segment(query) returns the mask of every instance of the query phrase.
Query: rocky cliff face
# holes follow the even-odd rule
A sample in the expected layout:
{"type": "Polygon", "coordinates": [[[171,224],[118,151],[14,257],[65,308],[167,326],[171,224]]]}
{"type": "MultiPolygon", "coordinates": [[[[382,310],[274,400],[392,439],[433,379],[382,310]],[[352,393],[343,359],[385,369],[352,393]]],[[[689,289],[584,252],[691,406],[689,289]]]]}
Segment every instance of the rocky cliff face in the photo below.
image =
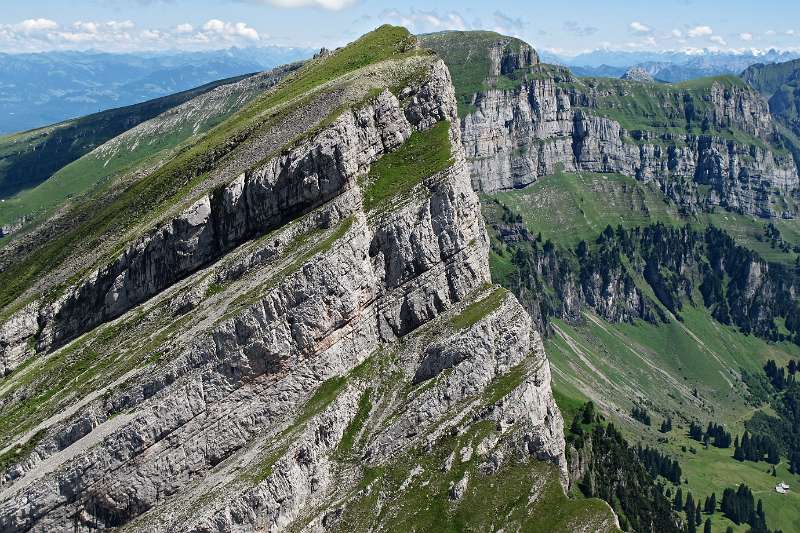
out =
{"type": "MultiPolygon", "coordinates": [[[[582,322],[584,310],[590,309],[605,320],[612,323],[629,322],[639,319],[654,323],[668,320],[667,315],[655,301],[643,293],[634,280],[634,276],[642,278],[645,261],[631,250],[603,245],[593,252],[586,251],[577,259],[570,252],[547,245],[542,246],[522,223],[502,224],[493,223],[489,230],[513,255],[511,262],[515,271],[514,276],[508,280],[509,287],[518,297],[540,331],[551,331],[549,319],[555,317],[574,324],[582,322]],[[622,259],[625,253],[629,253],[627,264],[622,259]]],[[[696,265],[680,264],[682,270],[696,265]]]]}
{"type": "Polygon", "coordinates": [[[564,68],[539,65],[517,74],[512,88],[490,88],[473,93],[472,107],[462,119],[462,136],[475,190],[487,192],[523,187],[562,168],[566,172],[584,171],[621,173],[645,181],[655,181],[668,196],[691,211],[717,205],[760,216],[790,216],[793,211],[783,201],[795,195],[800,182],[792,156],[783,148],[764,99],[734,78],[711,79],[674,86],[627,80],[596,80],[575,78],[564,68]]]}
{"type": "Polygon", "coordinates": [[[497,220],[512,220],[518,215],[495,199],[490,205],[503,212],[491,211],[488,216],[494,251],[510,258],[509,273],[503,283],[516,294],[541,331],[550,330],[548,319],[553,316],[572,323],[581,322],[587,309],[610,323],[629,322],[639,319],[657,324],[680,318],[686,305],[705,305],[711,315],[721,323],[736,326],[742,331],[773,341],[800,341],[800,324],[795,299],[800,283],[793,268],[779,263],[768,263],[756,253],[740,245],[723,230],[712,226],[700,231],[688,225],[681,228],[655,224],[629,229],[608,227],[588,245],[584,240],[573,251],[542,242],[529,232],[524,223],[501,223],[497,220]]]}
{"type": "MultiPolygon", "coordinates": [[[[362,530],[403,522],[427,525],[416,497],[443,505],[445,520],[486,497],[511,472],[526,472],[511,525],[540,520],[557,528],[615,529],[616,519],[604,506],[591,513],[541,514],[542,498],[562,498],[567,476],[562,421],[550,390],[550,372],[539,334],[513,295],[489,285],[488,241],[461,144],[454,93],[446,67],[435,56],[412,52],[344,73],[335,112],[275,154],[260,158],[248,149],[236,152],[209,173],[215,185],[131,240],[123,250],[62,291],[58,299],[35,298],[11,314],[1,327],[6,378],[0,385],[3,473],[0,500],[0,530],[74,531],[117,527],[145,531],[362,530]],[[421,176],[413,174],[421,159],[443,150],[450,155],[421,176]],[[402,165],[404,153],[427,147],[411,164],[402,165]],[[236,157],[256,163],[239,173],[236,157]],[[378,163],[391,157],[390,174],[378,163]]],[[[335,63],[349,49],[397,30],[385,27],[344,49],[315,60],[308,69],[335,63]]],[[[408,37],[401,32],[402,43],[390,43],[390,50],[408,50],[408,37]]]]}

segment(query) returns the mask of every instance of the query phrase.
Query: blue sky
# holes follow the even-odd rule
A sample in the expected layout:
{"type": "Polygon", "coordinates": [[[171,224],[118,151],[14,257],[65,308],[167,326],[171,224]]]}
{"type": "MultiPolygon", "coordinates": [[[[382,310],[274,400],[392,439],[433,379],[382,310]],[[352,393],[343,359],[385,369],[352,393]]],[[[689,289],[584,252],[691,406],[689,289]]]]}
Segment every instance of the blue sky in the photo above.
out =
{"type": "Polygon", "coordinates": [[[92,49],[110,51],[225,48],[231,46],[260,46],[273,45],[311,47],[342,45],[383,22],[402,24],[417,32],[451,29],[490,29],[521,37],[538,48],[569,55],[600,48],[628,50],[734,49],[800,49],[800,2],[789,0],[736,0],[720,1],[682,0],[652,2],[619,0],[523,1],[414,1],[401,3],[381,0],[5,0],[0,13],[0,51],[13,52],[58,49],[92,49]]]}

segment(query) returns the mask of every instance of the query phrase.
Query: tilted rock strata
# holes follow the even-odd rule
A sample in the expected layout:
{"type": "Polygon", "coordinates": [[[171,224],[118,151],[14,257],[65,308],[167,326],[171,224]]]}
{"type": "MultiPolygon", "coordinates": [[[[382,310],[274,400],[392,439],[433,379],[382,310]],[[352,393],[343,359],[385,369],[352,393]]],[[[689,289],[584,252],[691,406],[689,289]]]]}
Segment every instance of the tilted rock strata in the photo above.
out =
{"type": "Polygon", "coordinates": [[[105,321],[116,317],[248,239],[280,226],[302,213],[331,199],[354,185],[356,177],[385,152],[399,146],[410,134],[412,127],[426,128],[438,120],[449,119],[443,106],[450,87],[446,71],[440,63],[427,83],[404,95],[413,100],[405,109],[400,109],[398,99],[387,91],[381,94],[373,107],[362,109],[356,114],[346,113],[329,128],[296,146],[257,169],[244,172],[221,189],[204,195],[173,220],[168,221],[139,238],[113,261],[94,272],[82,283],[68,287],[54,302],[40,301],[26,307],[0,326],[0,347],[4,372],[14,368],[29,354],[33,338],[39,351],[46,351],[105,321]]]}

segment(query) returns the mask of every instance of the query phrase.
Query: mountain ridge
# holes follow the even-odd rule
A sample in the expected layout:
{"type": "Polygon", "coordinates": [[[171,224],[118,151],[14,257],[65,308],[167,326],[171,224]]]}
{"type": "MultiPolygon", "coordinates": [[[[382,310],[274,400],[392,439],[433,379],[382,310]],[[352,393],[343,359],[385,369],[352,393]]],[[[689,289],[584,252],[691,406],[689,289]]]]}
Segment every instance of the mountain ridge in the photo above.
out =
{"type": "MultiPolygon", "coordinates": [[[[223,90],[212,91],[122,134],[87,156],[111,166],[127,150],[195,124],[194,112],[221,103],[205,126],[171,147],[139,159],[0,248],[0,350],[5,375],[0,384],[0,522],[6,530],[91,528],[141,530],[423,530],[496,529],[499,514],[507,527],[523,530],[680,531],[697,516],[672,509],[673,489],[693,490],[697,500],[743,480],[757,489],[771,478],[756,461],[737,462],[718,446],[702,446],[692,428],[714,423],[731,433],[770,424],[770,412],[754,391],[765,358],[784,364],[799,353],[800,310],[794,301],[800,232],[793,222],[797,172],[785,134],[760,96],[737,76],[721,76],[680,84],[576,78],[568,69],[541,63],[535,48],[494,32],[445,32],[414,37],[402,28],[384,26],[349,44],[255,85],[254,94],[229,105],[223,90]]],[[[763,499],[762,525],[787,529],[800,518],[776,495],[758,493],[763,499]]],[[[731,524],[728,512],[713,517],[716,529],[731,524]]],[[[779,457],[776,476],[793,475],[779,457]]]]}
{"type": "Polygon", "coordinates": [[[376,527],[450,529],[465,521],[485,529],[496,522],[495,508],[505,508],[507,522],[521,528],[618,530],[617,518],[605,502],[594,499],[568,500],[563,421],[550,389],[550,372],[540,336],[514,296],[489,282],[487,235],[460,142],[456,98],[446,66],[404,29],[384,26],[343,48],[314,59],[279,82],[157,170],[123,182],[111,211],[92,213],[83,227],[59,229],[39,249],[68,242],[70,257],[82,257],[76,246],[94,255],[85,265],[61,255],[36,263],[37,251],[3,260],[36,272],[5,294],[1,343],[6,373],[0,387],[3,474],[0,498],[0,525],[10,531],[38,528],[70,532],[74,527],[188,530],[371,530],[376,527]]]}
{"type": "Polygon", "coordinates": [[[688,52],[684,51],[640,52],[602,50],[581,54],[574,57],[565,57],[546,52],[542,53],[547,63],[567,66],[578,76],[621,77],[627,69],[636,67],[644,69],[654,78],[669,82],[682,82],[695,78],[722,75],[738,75],[750,66],[759,63],[779,63],[798,58],[797,52],[770,49],[766,51],[729,52],[708,50],[688,52]]]}

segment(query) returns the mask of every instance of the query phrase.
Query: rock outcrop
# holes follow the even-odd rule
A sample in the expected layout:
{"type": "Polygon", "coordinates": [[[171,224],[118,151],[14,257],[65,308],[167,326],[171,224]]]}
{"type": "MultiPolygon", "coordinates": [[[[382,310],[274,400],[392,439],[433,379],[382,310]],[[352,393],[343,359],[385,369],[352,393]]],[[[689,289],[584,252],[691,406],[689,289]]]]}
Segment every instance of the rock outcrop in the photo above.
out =
{"type": "MultiPolygon", "coordinates": [[[[527,470],[521,514],[509,522],[521,526],[535,519],[544,484],[567,485],[563,422],[550,390],[550,367],[530,318],[511,294],[489,285],[488,240],[462,148],[454,94],[447,69],[437,57],[408,50],[408,36],[391,27],[375,31],[400,35],[402,42],[390,45],[396,56],[340,75],[344,98],[291,144],[264,158],[242,149],[215,165],[206,178],[214,185],[131,240],[121,252],[66,288],[57,299],[34,298],[2,324],[6,378],[0,385],[0,437],[7,461],[0,491],[0,530],[75,531],[118,527],[145,531],[368,530],[412,515],[401,511],[421,490],[448,503],[453,514],[516,467],[527,470]],[[387,180],[377,169],[383,157],[401,157],[408,144],[436,143],[443,125],[446,158],[430,173],[410,182],[411,167],[387,180]],[[439,461],[452,448],[468,449],[443,472],[439,461]],[[363,516],[359,509],[379,494],[393,495],[363,516]],[[240,172],[237,157],[256,164],[240,172]]],[[[545,518],[560,528],[616,529],[615,516],[608,511],[545,518]]],[[[308,69],[317,68],[359,42],[315,60],[308,69]]],[[[303,97],[312,100],[325,97],[312,91],[303,97]]]]}
{"type": "Polygon", "coordinates": [[[639,82],[653,82],[654,80],[653,76],[649,72],[643,68],[639,67],[632,67],[625,72],[621,77],[622,80],[632,81],[639,82]]]}

